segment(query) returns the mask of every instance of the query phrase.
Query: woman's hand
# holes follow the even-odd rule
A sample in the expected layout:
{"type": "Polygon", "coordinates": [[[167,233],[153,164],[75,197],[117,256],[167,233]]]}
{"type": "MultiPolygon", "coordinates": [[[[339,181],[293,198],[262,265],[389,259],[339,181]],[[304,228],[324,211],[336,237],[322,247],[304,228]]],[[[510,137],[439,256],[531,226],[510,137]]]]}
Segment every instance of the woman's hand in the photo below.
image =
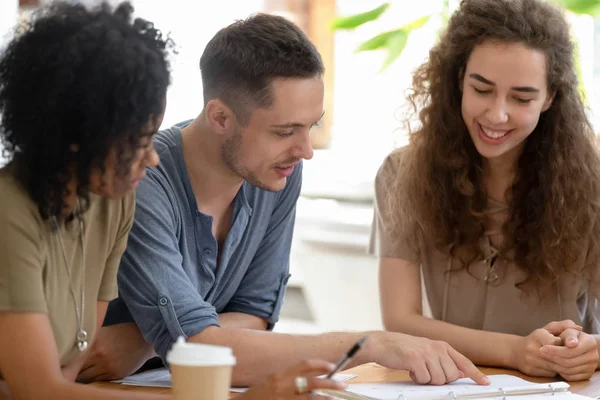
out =
{"type": "Polygon", "coordinates": [[[310,393],[314,390],[321,389],[343,390],[346,386],[345,383],[321,378],[317,378],[317,376],[329,373],[334,369],[334,365],[328,362],[322,361],[311,360],[305,361],[291,368],[280,373],[274,374],[267,378],[263,383],[253,386],[246,392],[238,398],[241,400],[281,400],[322,399],[323,397],[310,393]],[[306,382],[306,388],[301,384],[297,386],[297,380],[300,383],[306,382]]]}
{"type": "Polygon", "coordinates": [[[559,346],[563,343],[560,337],[554,335],[543,328],[541,328],[534,331],[526,337],[521,338],[520,345],[513,348],[513,357],[514,361],[510,364],[526,375],[540,377],[555,377],[557,372],[552,369],[547,361],[543,356],[541,349],[545,345],[559,346]]]}
{"type": "Polygon", "coordinates": [[[540,350],[541,355],[548,362],[548,367],[560,374],[566,381],[577,381],[589,379],[594,373],[598,367],[599,358],[598,345],[594,337],[586,333],[573,329],[566,329],[560,336],[562,342],[560,346],[552,345],[545,345],[540,350]]]}
{"type": "Polygon", "coordinates": [[[553,348],[562,346],[565,342],[561,336],[566,332],[578,332],[582,330],[582,327],[569,320],[552,321],[542,328],[537,329],[527,336],[522,338],[521,345],[513,349],[513,361],[511,365],[527,375],[531,376],[554,377],[559,373],[549,361],[543,352],[541,348],[549,346],[553,348]]]}

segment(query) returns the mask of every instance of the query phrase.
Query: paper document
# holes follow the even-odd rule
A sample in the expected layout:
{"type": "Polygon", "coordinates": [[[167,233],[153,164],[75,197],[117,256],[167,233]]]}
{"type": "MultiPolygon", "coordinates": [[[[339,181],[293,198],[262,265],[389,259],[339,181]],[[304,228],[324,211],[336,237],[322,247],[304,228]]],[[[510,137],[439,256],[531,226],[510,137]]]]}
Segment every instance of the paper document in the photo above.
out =
{"type": "Polygon", "coordinates": [[[554,400],[558,397],[562,400],[568,399],[573,400],[586,398],[568,392],[569,385],[565,382],[554,382],[550,384],[536,384],[514,376],[506,375],[490,375],[491,384],[487,386],[479,386],[469,379],[460,379],[453,383],[440,386],[426,385],[421,385],[411,382],[381,383],[368,383],[350,384],[345,391],[323,391],[340,399],[399,400],[444,400],[485,398],[496,399],[510,398],[516,400],[549,400],[548,396],[553,396],[554,400]]]}
{"type": "MultiPolygon", "coordinates": [[[[118,383],[126,385],[153,387],[164,387],[166,388],[171,387],[171,375],[167,368],[161,368],[159,369],[151,370],[136,374],[120,380],[113,381],[114,383],[118,383]]],[[[332,378],[337,381],[347,381],[357,376],[353,374],[337,374],[332,378]]],[[[231,391],[238,392],[244,392],[248,388],[231,388],[231,391]]]]}
{"type": "Polygon", "coordinates": [[[169,370],[166,368],[160,368],[158,369],[150,370],[124,378],[120,380],[113,381],[114,383],[118,383],[126,385],[140,386],[159,387],[171,387],[171,376],[169,370]]]}

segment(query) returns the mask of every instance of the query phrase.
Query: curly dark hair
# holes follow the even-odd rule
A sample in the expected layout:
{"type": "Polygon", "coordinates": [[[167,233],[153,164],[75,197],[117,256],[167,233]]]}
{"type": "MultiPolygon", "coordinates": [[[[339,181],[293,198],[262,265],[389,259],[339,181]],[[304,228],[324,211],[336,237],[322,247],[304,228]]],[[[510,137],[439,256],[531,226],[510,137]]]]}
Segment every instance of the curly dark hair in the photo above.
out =
{"type": "Polygon", "coordinates": [[[275,78],[311,78],[323,74],[324,66],[320,55],[315,46],[301,29],[293,23],[282,17],[258,12],[246,19],[237,21],[219,31],[208,43],[200,60],[205,105],[212,99],[219,98],[233,110],[239,122],[243,124],[248,121],[250,107],[269,107],[272,102],[270,83],[275,78]]]}
{"type": "Polygon", "coordinates": [[[106,2],[91,10],[83,6],[58,2],[36,10],[30,22],[18,27],[14,38],[0,56],[0,92],[1,138],[11,171],[24,186],[39,208],[42,218],[60,214],[65,206],[64,199],[68,192],[66,185],[75,175],[78,183],[77,193],[87,204],[90,171],[97,168],[103,171],[104,162],[111,151],[116,151],[118,173],[126,175],[142,137],[152,134],[147,127],[150,120],[161,115],[170,78],[168,55],[173,48],[171,39],[165,37],[149,22],[139,18],[132,21],[133,7],[128,3],[123,3],[113,9],[106,2]]]}
{"type": "MultiPolygon", "coordinates": [[[[528,274],[527,284],[554,283],[560,273],[567,271],[579,274],[583,271],[571,271],[575,261],[585,255],[586,248],[596,250],[600,236],[600,162],[592,128],[579,92],[574,62],[574,49],[567,21],[559,8],[543,0],[464,0],[450,20],[446,30],[436,46],[430,51],[428,60],[415,71],[408,97],[412,111],[407,120],[419,120],[419,126],[409,126],[410,138],[402,174],[394,179],[388,201],[390,209],[402,211],[392,215],[392,236],[408,238],[413,249],[419,251],[418,237],[432,238],[439,249],[452,249],[452,255],[461,261],[459,268],[464,268],[469,262],[483,258],[477,241],[484,235],[484,210],[488,201],[482,177],[482,158],[475,148],[461,115],[461,82],[469,57],[475,46],[487,41],[503,43],[519,43],[546,54],[548,92],[555,96],[551,107],[541,115],[537,126],[528,138],[518,162],[516,179],[505,196],[509,206],[509,216],[503,227],[504,244],[499,254],[510,258],[528,274]],[[408,226],[408,231],[400,232],[402,226],[408,226]]],[[[586,268],[598,268],[592,262],[586,268]]]]}

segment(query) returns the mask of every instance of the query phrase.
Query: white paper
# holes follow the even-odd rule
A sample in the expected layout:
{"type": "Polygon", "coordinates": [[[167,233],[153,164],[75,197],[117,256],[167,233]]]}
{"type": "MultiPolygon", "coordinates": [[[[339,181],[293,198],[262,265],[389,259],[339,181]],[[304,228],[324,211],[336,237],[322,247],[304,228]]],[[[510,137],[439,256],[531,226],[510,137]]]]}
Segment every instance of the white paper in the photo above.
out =
{"type": "MultiPolygon", "coordinates": [[[[171,387],[171,375],[167,368],[161,368],[159,369],[151,370],[136,374],[120,380],[113,381],[114,383],[118,383],[126,385],[153,387],[163,387],[167,388],[171,387]]],[[[337,374],[332,378],[337,381],[347,381],[357,376],[353,374],[337,374]]],[[[231,388],[231,392],[243,392],[247,390],[247,388],[231,388]]]]}
{"type": "Polygon", "coordinates": [[[114,383],[118,383],[126,385],[140,386],[159,387],[171,387],[171,377],[170,373],[167,368],[160,368],[158,369],[150,370],[124,378],[124,379],[113,381],[114,383]]]}
{"type": "MultiPolygon", "coordinates": [[[[500,389],[507,391],[530,388],[538,386],[542,389],[549,388],[548,384],[536,384],[514,376],[508,375],[490,375],[491,384],[488,386],[482,386],[475,384],[472,380],[467,378],[458,380],[452,383],[440,386],[428,385],[420,385],[413,382],[379,383],[350,384],[346,391],[377,400],[396,400],[400,399],[409,400],[445,398],[453,399],[453,395],[459,396],[463,395],[484,394],[495,391],[501,392],[500,389]]],[[[566,382],[555,382],[551,385],[556,389],[566,391],[569,386],[566,382]]],[[[546,394],[534,395],[520,396],[514,395],[509,397],[516,399],[525,397],[528,399],[538,398],[546,394]]]]}

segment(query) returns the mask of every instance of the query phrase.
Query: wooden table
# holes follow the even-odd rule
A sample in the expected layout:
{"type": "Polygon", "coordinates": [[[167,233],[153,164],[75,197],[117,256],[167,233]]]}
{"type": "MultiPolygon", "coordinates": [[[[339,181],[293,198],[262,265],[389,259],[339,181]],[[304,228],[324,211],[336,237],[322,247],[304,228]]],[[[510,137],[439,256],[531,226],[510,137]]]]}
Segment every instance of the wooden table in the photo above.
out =
{"type": "MultiPolygon", "coordinates": [[[[407,371],[399,371],[393,370],[371,363],[350,369],[344,372],[358,375],[349,382],[352,383],[387,382],[410,381],[407,371]]],[[[570,390],[571,392],[595,398],[600,396],[600,371],[597,371],[589,381],[577,382],[570,383],[570,390]]],[[[160,388],[151,388],[128,386],[105,382],[101,383],[94,383],[94,385],[109,388],[137,392],[148,392],[165,394],[170,393],[170,389],[160,388]]],[[[517,376],[532,382],[543,383],[555,381],[559,379],[536,378],[530,377],[516,371],[496,368],[480,368],[486,375],[507,374],[517,376]]],[[[232,394],[233,398],[237,394],[232,394]]]]}

